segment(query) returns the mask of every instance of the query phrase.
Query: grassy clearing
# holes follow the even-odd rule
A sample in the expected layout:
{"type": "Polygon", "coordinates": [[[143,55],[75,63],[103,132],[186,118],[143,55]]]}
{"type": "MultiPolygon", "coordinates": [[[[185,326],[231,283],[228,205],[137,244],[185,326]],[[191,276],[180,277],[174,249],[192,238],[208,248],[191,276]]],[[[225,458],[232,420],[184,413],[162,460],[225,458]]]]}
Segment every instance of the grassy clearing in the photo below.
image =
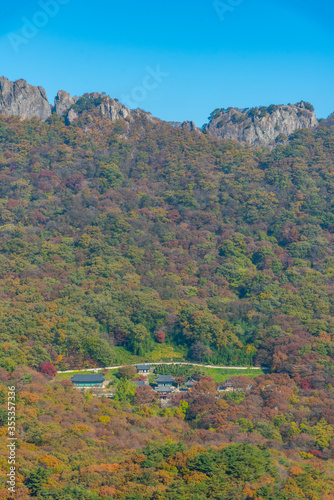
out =
{"type": "Polygon", "coordinates": [[[120,346],[114,347],[115,353],[115,365],[130,364],[142,363],[147,362],[167,362],[180,361],[184,360],[187,354],[187,350],[177,347],[172,346],[164,343],[165,344],[156,344],[153,350],[149,352],[145,355],[145,358],[138,356],[132,354],[123,347],[120,346]]]}
{"type": "Polygon", "coordinates": [[[256,377],[265,373],[262,369],[247,369],[243,370],[237,369],[231,369],[211,368],[199,367],[199,371],[203,372],[204,374],[213,378],[214,382],[218,383],[222,382],[232,376],[241,376],[256,377]]]}

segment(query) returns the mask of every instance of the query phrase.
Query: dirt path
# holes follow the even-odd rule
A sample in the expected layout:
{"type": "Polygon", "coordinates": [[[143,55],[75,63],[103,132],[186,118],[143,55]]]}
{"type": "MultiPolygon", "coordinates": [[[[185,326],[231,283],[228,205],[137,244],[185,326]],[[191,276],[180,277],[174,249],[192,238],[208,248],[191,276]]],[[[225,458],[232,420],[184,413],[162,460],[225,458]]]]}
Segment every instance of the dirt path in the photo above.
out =
{"type": "MultiPolygon", "coordinates": [[[[196,363],[186,362],[144,362],[142,363],[136,363],[139,364],[148,364],[152,366],[163,365],[189,365],[208,368],[223,369],[234,370],[232,369],[245,370],[251,369],[249,370],[267,369],[267,367],[262,367],[258,366],[254,367],[227,366],[213,365],[208,365],[196,363]]],[[[66,373],[81,372],[88,371],[93,372],[96,370],[107,370],[118,369],[126,365],[119,365],[117,366],[108,367],[74,370],[59,371],[56,373],[66,373]]],[[[136,366],[136,364],[130,364],[132,366],[136,366]]]]}

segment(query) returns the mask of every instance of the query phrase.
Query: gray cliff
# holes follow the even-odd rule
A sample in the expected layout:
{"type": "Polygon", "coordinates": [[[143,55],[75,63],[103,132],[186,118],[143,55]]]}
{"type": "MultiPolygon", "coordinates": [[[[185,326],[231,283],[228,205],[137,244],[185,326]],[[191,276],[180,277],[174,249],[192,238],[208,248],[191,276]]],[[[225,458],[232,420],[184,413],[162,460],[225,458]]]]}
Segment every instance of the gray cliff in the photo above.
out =
{"type": "Polygon", "coordinates": [[[59,90],[56,97],[55,98],[55,110],[56,112],[60,117],[65,115],[71,107],[73,105],[74,105],[78,98],[72,98],[70,94],[67,92],[63,90],[59,90]]]}
{"type": "Polygon", "coordinates": [[[274,147],[277,143],[285,141],[289,135],[298,129],[315,127],[318,123],[312,106],[308,103],[302,102],[292,105],[272,105],[268,107],[264,107],[248,109],[231,108],[225,109],[217,109],[211,115],[209,123],[203,127],[203,132],[220,139],[231,139],[246,143],[252,146],[261,146],[274,147]]]}
{"type": "Polygon", "coordinates": [[[28,119],[36,117],[44,121],[55,111],[59,116],[64,117],[67,122],[71,123],[78,118],[83,111],[96,111],[114,121],[120,118],[124,119],[132,116],[130,109],[105,94],[98,93],[86,94],[80,98],[76,97],[72,97],[69,93],[63,90],[59,90],[54,100],[54,108],[50,104],[45,89],[39,86],[35,86],[28,84],[25,80],[21,79],[13,82],[4,77],[0,77],[0,114],[18,116],[23,119],[28,119]]]}
{"type": "Polygon", "coordinates": [[[29,119],[35,117],[45,121],[51,114],[51,106],[48,101],[46,93],[42,87],[29,85],[25,80],[21,79],[13,82],[4,77],[0,77],[0,113],[6,115],[19,116],[23,119],[29,119]]]}
{"type": "Polygon", "coordinates": [[[114,121],[118,119],[125,119],[131,116],[131,112],[129,108],[119,103],[118,100],[112,98],[104,94],[96,92],[89,94],[85,94],[79,98],[76,97],[72,98],[66,91],[59,91],[55,99],[55,107],[56,111],[59,116],[64,116],[69,123],[73,123],[84,111],[96,111],[103,116],[105,116],[114,121]]]}

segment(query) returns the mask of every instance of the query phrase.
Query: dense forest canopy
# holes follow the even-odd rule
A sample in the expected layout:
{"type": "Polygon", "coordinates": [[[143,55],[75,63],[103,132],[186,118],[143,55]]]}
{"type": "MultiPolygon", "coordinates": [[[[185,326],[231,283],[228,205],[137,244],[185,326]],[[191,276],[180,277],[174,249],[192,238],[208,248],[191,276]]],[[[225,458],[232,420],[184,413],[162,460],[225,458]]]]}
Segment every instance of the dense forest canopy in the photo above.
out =
{"type": "Polygon", "coordinates": [[[107,366],[119,361],[119,346],[146,359],[155,346],[158,332],[165,332],[165,342],[182,348],[188,358],[228,364],[263,364],[275,369],[293,372],[301,365],[311,372],[317,364],[331,369],[333,323],[332,310],[334,256],[333,252],[334,130],[324,124],[315,131],[305,130],[297,131],[287,147],[279,146],[274,151],[254,150],[232,141],[217,141],[207,136],[176,129],[164,122],[152,122],[140,116],[130,125],[125,121],[114,122],[84,113],[76,124],[68,127],[54,114],[47,123],[0,117],[0,237],[1,307],[0,324],[3,343],[0,366],[12,371],[19,363],[37,367],[41,362],[52,361],[60,368],[94,365],[107,366]]]}
{"type": "MultiPolygon", "coordinates": [[[[334,128],[330,119],[313,130],[299,130],[290,137],[288,145],[279,145],[272,151],[251,148],[233,141],[221,141],[138,115],[132,123],[125,120],[113,122],[87,109],[71,127],[55,114],[45,122],[0,116],[0,354],[1,404],[5,405],[5,387],[12,382],[18,386],[20,457],[18,480],[21,498],[158,500],[163,499],[276,499],[333,499],[334,347],[333,297],[334,293],[334,128]],[[214,381],[204,376],[183,399],[165,410],[123,381],[114,400],[97,399],[77,393],[68,380],[51,381],[35,369],[50,361],[57,369],[109,366],[131,360],[150,360],[158,345],[180,358],[214,364],[267,366],[271,373],[254,378],[251,385],[240,376],[238,391],[217,399],[214,381]]],[[[0,419],[4,426],[5,416],[2,405],[0,419]]],[[[0,498],[9,498],[1,488],[0,498]]],[[[7,477],[1,476],[3,489],[7,477]]]]}

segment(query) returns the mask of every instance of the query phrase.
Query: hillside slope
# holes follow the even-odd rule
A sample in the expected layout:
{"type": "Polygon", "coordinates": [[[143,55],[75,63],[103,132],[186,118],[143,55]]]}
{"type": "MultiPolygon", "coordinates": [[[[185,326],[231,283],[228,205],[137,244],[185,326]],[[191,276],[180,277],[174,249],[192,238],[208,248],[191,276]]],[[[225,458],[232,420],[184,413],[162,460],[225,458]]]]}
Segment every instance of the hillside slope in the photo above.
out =
{"type": "Polygon", "coordinates": [[[131,124],[125,120],[111,121],[87,110],[70,126],[53,114],[45,123],[0,117],[1,208],[0,213],[1,310],[0,323],[3,346],[0,365],[12,370],[19,363],[37,366],[43,361],[54,361],[59,369],[118,363],[121,351],[147,357],[157,346],[157,332],[164,331],[168,345],[179,348],[180,355],[216,363],[239,365],[256,362],[294,373],[302,363],[306,372],[312,372],[318,363],[330,363],[332,350],[333,312],[332,268],[333,252],[333,129],[323,125],[315,131],[302,130],[293,136],[288,146],[279,146],[274,152],[254,152],[234,142],[222,141],[135,115],[131,124]]]}
{"type": "MultiPolygon", "coordinates": [[[[17,452],[16,475],[17,498],[21,500],[178,500],[216,500],[293,500],[297,499],[328,500],[333,499],[334,415],[333,315],[334,277],[334,130],[332,117],[312,129],[299,130],[271,152],[200,133],[191,126],[169,125],[139,111],[129,117],[112,120],[97,107],[94,96],[86,96],[78,103],[77,118],[70,123],[65,111],[51,114],[45,121],[0,115],[0,456],[8,457],[7,409],[8,387],[15,387],[17,452]],[[114,400],[80,393],[63,374],[53,379],[41,373],[44,361],[48,370],[78,369],[148,360],[185,358],[203,363],[238,365],[265,364],[271,372],[253,378],[232,376],[233,391],[219,392],[212,378],[179,366],[172,369],[176,377],[188,374],[197,381],[188,392],[176,394],[164,407],[150,387],[139,387],[114,372],[105,374],[115,393],[114,400]]],[[[8,465],[3,457],[0,472],[0,499],[12,500],[7,482],[8,465]]]]}

